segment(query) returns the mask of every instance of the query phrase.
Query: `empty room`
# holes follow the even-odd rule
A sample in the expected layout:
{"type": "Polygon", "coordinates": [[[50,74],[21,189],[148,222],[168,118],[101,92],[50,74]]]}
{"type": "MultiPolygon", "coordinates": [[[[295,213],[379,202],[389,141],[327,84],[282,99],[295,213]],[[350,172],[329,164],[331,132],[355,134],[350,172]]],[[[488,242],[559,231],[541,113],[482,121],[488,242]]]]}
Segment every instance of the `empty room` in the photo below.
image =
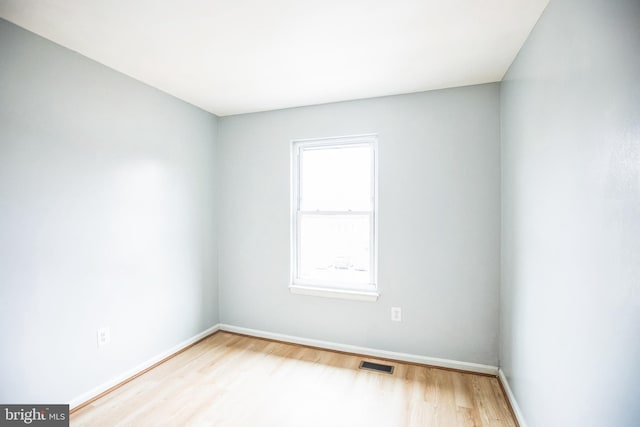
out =
{"type": "Polygon", "coordinates": [[[259,0],[108,1],[86,0],[0,0],[0,426],[408,426],[635,427],[640,425],[640,0],[259,0]]]}

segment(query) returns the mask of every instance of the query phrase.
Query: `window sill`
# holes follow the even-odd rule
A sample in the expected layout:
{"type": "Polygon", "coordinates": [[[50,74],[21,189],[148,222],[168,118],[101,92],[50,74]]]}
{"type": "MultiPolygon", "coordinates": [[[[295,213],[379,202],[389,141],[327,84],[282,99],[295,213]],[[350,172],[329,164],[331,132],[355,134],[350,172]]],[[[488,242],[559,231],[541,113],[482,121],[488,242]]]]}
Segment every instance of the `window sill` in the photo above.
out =
{"type": "Polygon", "coordinates": [[[377,301],[379,294],[378,292],[370,291],[346,290],[338,289],[333,289],[293,284],[288,287],[291,293],[296,294],[332,298],[352,300],[373,302],[377,301]]]}

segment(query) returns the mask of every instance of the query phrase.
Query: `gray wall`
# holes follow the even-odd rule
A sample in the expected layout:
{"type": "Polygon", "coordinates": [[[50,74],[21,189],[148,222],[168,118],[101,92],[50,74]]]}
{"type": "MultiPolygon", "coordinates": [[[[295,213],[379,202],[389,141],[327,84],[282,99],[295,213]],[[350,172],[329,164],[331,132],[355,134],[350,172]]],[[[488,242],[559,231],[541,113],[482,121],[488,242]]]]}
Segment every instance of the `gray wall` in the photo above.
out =
{"type": "Polygon", "coordinates": [[[224,117],[219,120],[219,182],[223,183],[219,201],[219,242],[220,316],[224,323],[285,334],[373,348],[497,365],[500,203],[499,198],[499,85],[492,84],[454,89],[244,115],[224,117]],[[376,303],[289,294],[289,277],[290,141],[294,139],[362,134],[379,133],[379,285],[382,295],[376,303]],[[390,306],[402,306],[403,323],[391,323],[390,306]]]}
{"type": "Polygon", "coordinates": [[[67,402],[217,323],[217,278],[214,205],[213,201],[215,117],[4,21],[0,21],[0,402],[67,402]],[[96,328],[111,325],[112,344],[97,350],[96,328]]]}
{"type": "Polygon", "coordinates": [[[640,2],[636,0],[552,0],[508,73],[502,87],[502,187],[503,195],[501,325],[501,363],[530,427],[569,426],[637,426],[640,419],[640,213],[640,2]]]}

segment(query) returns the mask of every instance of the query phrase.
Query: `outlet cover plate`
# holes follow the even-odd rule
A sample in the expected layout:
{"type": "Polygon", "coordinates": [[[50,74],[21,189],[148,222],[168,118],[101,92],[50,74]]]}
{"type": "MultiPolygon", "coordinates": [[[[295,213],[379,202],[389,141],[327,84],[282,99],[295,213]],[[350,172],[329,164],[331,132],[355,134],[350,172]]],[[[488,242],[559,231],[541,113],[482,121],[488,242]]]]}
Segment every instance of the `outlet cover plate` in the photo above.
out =
{"type": "Polygon", "coordinates": [[[109,344],[110,340],[110,329],[107,325],[107,327],[103,327],[98,329],[97,332],[97,343],[98,347],[101,347],[106,345],[109,344]]]}

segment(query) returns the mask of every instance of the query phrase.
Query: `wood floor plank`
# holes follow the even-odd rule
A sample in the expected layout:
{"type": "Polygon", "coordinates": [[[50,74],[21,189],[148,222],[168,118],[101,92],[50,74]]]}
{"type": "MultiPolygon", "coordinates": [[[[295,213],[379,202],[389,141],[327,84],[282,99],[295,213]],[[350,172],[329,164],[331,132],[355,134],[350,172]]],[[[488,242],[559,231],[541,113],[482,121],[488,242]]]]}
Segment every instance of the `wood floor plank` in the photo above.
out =
{"type": "Polygon", "coordinates": [[[453,381],[455,397],[456,406],[469,409],[473,408],[473,397],[468,377],[466,376],[469,374],[456,373],[456,375],[453,375],[453,381]]]}
{"type": "Polygon", "coordinates": [[[71,426],[82,426],[306,426],[418,426],[451,427],[517,426],[496,378],[417,365],[394,362],[219,332],[72,414],[71,426]],[[357,369],[361,360],[394,365],[393,375],[357,369]]]}

